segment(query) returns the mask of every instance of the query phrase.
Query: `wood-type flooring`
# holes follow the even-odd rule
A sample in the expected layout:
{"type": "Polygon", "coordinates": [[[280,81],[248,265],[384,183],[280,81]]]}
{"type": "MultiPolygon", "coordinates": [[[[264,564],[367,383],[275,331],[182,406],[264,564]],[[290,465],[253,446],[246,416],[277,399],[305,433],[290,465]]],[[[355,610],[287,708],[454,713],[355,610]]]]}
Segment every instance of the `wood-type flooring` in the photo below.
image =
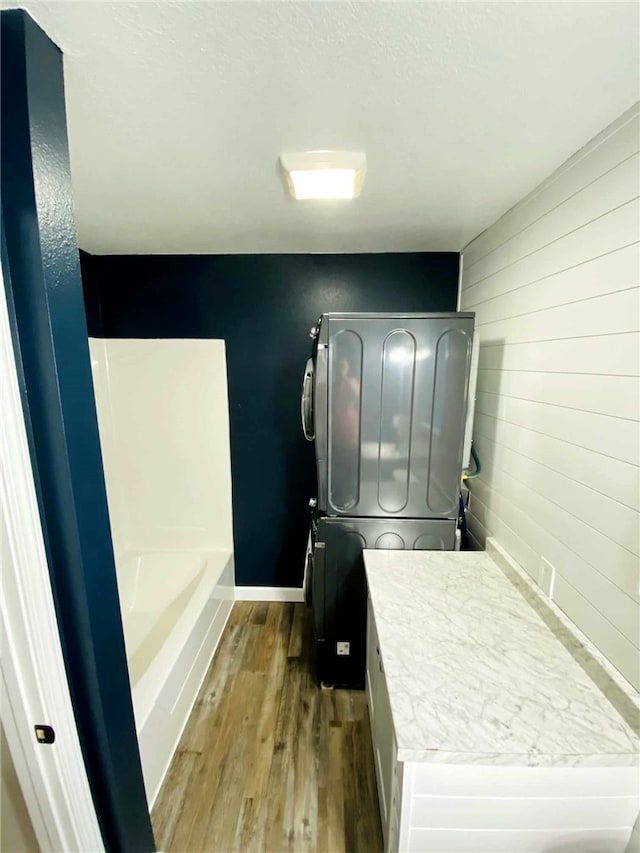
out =
{"type": "Polygon", "coordinates": [[[276,853],[280,851],[336,853],[377,853],[383,849],[366,697],[363,691],[331,690],[318,688],[313,673],[310,611],[302,604],[254,602],[236,602],[151,815],[158,850],[166,853],[276,853]]]}

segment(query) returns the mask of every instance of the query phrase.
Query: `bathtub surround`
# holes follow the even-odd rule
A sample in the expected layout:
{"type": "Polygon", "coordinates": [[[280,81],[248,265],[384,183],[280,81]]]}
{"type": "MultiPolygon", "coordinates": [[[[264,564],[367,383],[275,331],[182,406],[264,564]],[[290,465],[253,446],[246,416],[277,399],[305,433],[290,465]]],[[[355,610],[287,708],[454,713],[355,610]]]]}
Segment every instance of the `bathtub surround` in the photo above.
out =
{"type": "Polygon", "coordinates": [[[127,652],[131,654],[130,673],[140,752],[149,808],[152,808],[225,626],[234,600],[233,560],[230,554],[220,551],[207,554],[144,554],[137,558],[137,596],[123,616],[127,652]]]}
{"type": "MultiPolygon", "coordinates": [[[[113,850],[155,851],[145,797],[127,671],[91,379],[73,211],[66,130],[62,54],[24,11],[1,11],[1,202],[8,272],[4,277],[30,452],[48,566],[67,675],[87,775],[106,848],[113,850]]],[[[56,746],[41,749],[65,749],[61,739],[56,746]]]]}
{"type": "Polygon", "coordinates": [[[458,254],[412,253],[407,254],[186,256],[82,256],[86,308],[90,334],[101,337],[225,339],[228,364],[236,578],[238,586],[300,588],[309,521],[308,499],[315,495],[315,469],[313,448],[302,436],[299,405],[303,370],[312,349],[308,331],[323,311],[455,311],[458,280],[458,254]]]}
{"type": "Polygon", "coordinates": [[[552,598],[637,690],[640,686],[640,433],[639,429],[640,297],[638,170],[640,142],[640,108],[636,105],[557,170],[552,176],[464,249],[460,308],[476,312],[476,327],[481,340],[474,438],[483,466],[481,477],[470,482],[469,529],[481,544],[492,535],[543,588],[552,594],[552,598]]]}
{"type": "Polygon", "coordinates": [[[118,585],[138,738],[148,801],[152,806],[224,627],[234,599],[234,574],[226,360],[223,340],[108,340],[91,338],[89,343],[116,563],[118,585]]]}
{"type": "Polygon", "coordinates": [[[225,346],[222,340],[107,340],[90,338],[90,350],[116,562],[132,551],[209,551],[215,549],[233,550],[227,373],[225,346]]]}

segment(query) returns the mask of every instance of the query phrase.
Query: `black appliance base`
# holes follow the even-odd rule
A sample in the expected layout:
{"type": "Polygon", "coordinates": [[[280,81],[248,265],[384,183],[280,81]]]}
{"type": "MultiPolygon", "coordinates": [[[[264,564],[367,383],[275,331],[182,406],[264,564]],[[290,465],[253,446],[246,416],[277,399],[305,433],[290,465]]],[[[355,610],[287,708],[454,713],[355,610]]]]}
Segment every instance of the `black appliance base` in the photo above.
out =
{"type": "Polygon", "coordinates": [[[454,550],[456,520],[320,517],[312,529],[313,557],[311,575],[311,598],[316,646],[316,669],[318,681],[327,685],[344,688],[363,689],[365,682],[366,652],[366,608],[367,590],[362,549],[454,550]]]}
{"type": "MultiPolygon", "coordinates": [[[[319,686],[325,687],[351,689],[364,689],[365,683],[365,660],[362,654],[337,655],[335,651],[337,641],[325,640],[317,640],[315,645],[316,655],[316,675],[319,686]]],[[[365,616],[365,632],[366,630],[366,614],[365,616]]]]}

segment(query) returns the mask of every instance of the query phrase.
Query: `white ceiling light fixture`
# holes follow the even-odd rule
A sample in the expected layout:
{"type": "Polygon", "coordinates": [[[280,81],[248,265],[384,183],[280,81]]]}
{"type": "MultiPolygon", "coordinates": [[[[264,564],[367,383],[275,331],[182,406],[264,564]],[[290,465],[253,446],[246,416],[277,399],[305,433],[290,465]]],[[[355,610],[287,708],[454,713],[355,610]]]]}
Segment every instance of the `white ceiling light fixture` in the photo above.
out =
{"type": "Polygon", "coordinates": [[[281,155],[280,162],[286,175],[290,193],[296,200],[317,199],[353,199],[360,195],[366,164],[366,154],[359,152],[321,150],[286,154],[281,155]]]}

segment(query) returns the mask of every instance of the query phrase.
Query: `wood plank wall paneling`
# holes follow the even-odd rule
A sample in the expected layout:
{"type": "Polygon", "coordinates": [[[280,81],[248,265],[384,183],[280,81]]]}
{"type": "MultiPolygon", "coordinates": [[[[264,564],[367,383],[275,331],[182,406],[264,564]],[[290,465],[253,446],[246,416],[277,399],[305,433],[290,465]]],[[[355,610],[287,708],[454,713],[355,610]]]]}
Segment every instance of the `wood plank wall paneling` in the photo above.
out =
{"type": "Polygon", "coordinates": [[[464,250],[459,308],[475,311],[480,353],[474,444],[484,465],[481,476],[470,483],[472,494],[468,521],[472,535],[480,544],[493,535],[537,581],[543,556],[556,568],[554,600],[636,688],[640,688],[640,280],[640,104],[635,105],[464,250]]]}

